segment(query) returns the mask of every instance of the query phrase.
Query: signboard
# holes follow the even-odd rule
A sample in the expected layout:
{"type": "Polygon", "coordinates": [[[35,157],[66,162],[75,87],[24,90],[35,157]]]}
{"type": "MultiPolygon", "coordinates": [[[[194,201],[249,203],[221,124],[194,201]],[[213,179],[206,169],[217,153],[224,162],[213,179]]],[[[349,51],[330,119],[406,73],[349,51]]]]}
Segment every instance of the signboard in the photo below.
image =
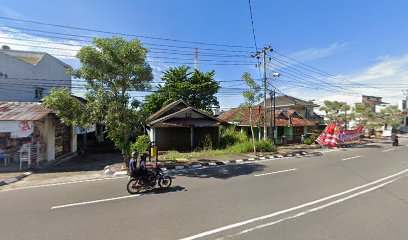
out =
{"type": "Polygon", "coordinates": [[[33,133],[34,129],[34,125],[33,121],[0,121],[0,132],[9,132],[11,136],[11,138],[24,138],[28,137],[33,133]]]}
{"type": "Polygon", "coordinates": [[[93,125],[86,129],[81,127],[76,127],[76,133],[79,134],[83,134],[93,132],[97,131],[96,130],[96,126],[94,123],[93,125]]]}

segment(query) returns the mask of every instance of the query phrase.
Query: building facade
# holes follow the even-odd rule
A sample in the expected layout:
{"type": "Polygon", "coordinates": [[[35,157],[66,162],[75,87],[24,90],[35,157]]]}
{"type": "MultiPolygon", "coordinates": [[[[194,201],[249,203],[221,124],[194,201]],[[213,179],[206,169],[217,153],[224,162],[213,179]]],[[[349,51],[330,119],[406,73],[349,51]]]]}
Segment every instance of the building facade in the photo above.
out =
{"type": "Polygon", "coordinates": [[[159,151],[167,150],[190,151],[210,143],[217,145],[220,140],[220,125],[224,124],[225,122],[198,109],[191,107],[183,100],[178,100],[168,105],[149,117],[146,121],[151,142],[155,142],[156,145],[159,151]]]}
{"type": "Polygon", "coordinates": [[[64,87],[71,88],[71,76],[67,71],[70,66],[49,54],[42,52],[38,52],[11,50],[6,46],[3,46],[0,50],[0,101],[21,102],[38,102],[44,97],[48,95],[51,88],[55,88],[64,87]]]}

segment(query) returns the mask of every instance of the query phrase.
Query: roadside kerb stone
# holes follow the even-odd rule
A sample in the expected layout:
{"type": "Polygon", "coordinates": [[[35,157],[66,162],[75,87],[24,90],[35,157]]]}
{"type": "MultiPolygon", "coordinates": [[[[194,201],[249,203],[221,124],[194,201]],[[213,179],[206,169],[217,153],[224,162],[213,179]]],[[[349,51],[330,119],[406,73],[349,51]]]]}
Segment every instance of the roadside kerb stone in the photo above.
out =
{"type": "MultiPolygon", "coordinates": [[[[190,169],[196,169],[210,167],[220,166],[234,164],[242,164],[251,162],[255,162],[260,160],[273,159],[278,159],[296,157],[308,156],[311,155],[307,152],[303,151],[299,152],[295,152],[290,154],[280,155],[273,155],[261,157],[252,158],[244,159],[240,159],[227,161],[207,162],[199,163],[195,162],[190,165],[165,165],[165,166],[161,168],[161,170],[166,171],[182,171],[190,169]]],[[[121,171],[120,173],[116,172],[114,172],[111,170],[109,165],[105,167],[105,173],[109,175],[119,176],[126,175],[127,175],[127,171],[121,171]]]]}
{"type": "Polygon", "coordinates": [[[33,172],[29,171],[31,172],[26,172],[19,175],[15,177],[4,180],[0,182],[0,186],[7,185],[18,181],[24,178],[33,174],[33,172]]]}

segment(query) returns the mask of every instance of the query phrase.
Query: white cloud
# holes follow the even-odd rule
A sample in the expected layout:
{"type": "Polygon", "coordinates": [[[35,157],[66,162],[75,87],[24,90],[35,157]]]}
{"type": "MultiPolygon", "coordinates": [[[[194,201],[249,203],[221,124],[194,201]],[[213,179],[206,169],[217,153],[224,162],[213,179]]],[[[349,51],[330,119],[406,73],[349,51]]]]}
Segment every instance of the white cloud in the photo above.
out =
{"type": "Polygon", "coordinates": [[[2,26],[0,26],[0,44],[9,46],[11,49],[18,50],[46,52],[61,59],[76,59],[75,56],[82,46],[80,42],[76,41],[68,40],[56,40],[40,37],[19,31],[19,30],[13,28],[2,26]]]}
{"type": "MultiPolygon", "coordinates": [[[[361,102],[361,95],[368,95],[382,97],[384,102],[385,102],[395,105],[399,104],[404,97],[401,90],[408,89],[408,54],[395,57],[386,56],[377,58],[377,63],[364,69],[349,75],[340,75],[322,80],[329,82],[337,86],[343,86],[348,89],[349,95],[333,91],[328,92],[319,90],[299,88],[300,87],[288,87],[285,91],[288,95],[297,96],[309,100],[314,99],[318,104],[322,104],[324,100],[339,101],[344,101],[350,104],[361,102]]],[[[318,87],[316,83],[310,86],[318,87]]]]}
{"type": "Polygon", "coordinates": [[[18,12],[3,5],[0,5],[0,11],[1,15],[12,18],[18,18],[20,19],[24,17],[18,12]]]}
{"type": "Polygon", "coordinates": [[[345,48],[350,44],[348,43],[333,43],[328,46],[329,47],[321,48],[310,48],[297,52],[290,54],[291,57],[298,60],[298,61],[305,62],[323,58],[330,56],[336,53],[345,48]]]}

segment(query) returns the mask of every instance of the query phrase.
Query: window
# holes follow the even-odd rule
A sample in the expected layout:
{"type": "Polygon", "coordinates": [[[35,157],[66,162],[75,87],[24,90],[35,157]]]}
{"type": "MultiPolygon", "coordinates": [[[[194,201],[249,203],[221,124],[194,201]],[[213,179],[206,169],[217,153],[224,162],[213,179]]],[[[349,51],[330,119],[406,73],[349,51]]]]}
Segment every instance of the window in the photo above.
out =
{"type": "Polygon", "coordinates": [[[38,87],[36,88],[35,89],[35,98],[38,99],[42,99],[43,97],[43,90],[45,89],[38,87]]]}

